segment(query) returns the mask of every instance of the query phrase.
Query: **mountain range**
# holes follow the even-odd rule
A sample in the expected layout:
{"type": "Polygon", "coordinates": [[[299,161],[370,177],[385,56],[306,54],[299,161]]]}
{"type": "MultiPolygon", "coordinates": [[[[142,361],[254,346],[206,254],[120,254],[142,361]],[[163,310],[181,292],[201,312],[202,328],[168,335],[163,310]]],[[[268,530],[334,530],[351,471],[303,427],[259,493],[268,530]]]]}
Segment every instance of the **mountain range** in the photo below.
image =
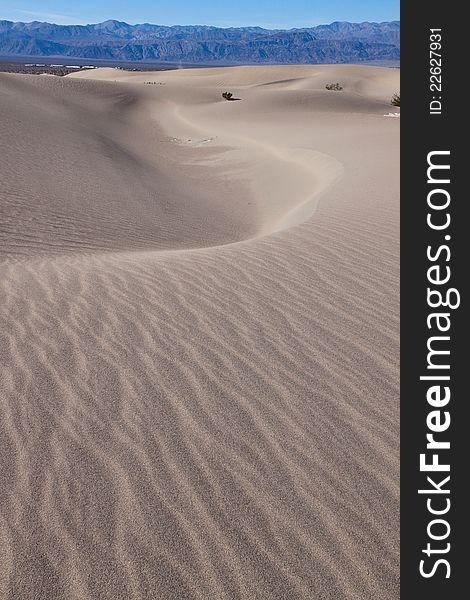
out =
{"type": "Polygon", "coordinates": [[[400,22],[364,23],[336,22],[311,28],[282,30],[270,30],[257,27],[221,28],[210,26],[166,26],[147,24],[130,25],[124,22],[109,20],[99,24],[81,25],[62,25],[40,22],[25,23],[2,20],[0,24],[0,55],[11,56],[71,57],[97,60],[182,62],[189,63],[248,64],[271,63],[344,63],[368,61],[398,61],[400,56],[400,22]]]}

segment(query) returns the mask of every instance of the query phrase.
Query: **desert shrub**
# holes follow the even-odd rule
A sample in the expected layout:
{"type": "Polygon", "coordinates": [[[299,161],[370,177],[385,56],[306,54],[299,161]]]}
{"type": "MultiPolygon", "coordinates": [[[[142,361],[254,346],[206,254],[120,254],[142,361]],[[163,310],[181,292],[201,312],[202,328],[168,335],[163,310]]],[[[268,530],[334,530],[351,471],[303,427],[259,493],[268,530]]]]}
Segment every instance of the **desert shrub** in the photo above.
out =
{"type": "Polygon", "coordinates": [[[234,95],[230,92],[224,92],[223,91],[222,96],[225,100],[231,100],[233,96],[234,95]]]}
{"type": "Polygon", "coordinates": [[[344,88],[338,83],[330,83],[325,85],[326,89],[332,91],[340,91],[344,88]]]}
{"type": "Polygon", "coordinates": [[[390,103],[394,106],[400,107],[400,93],[393,95],[390,103]]]}

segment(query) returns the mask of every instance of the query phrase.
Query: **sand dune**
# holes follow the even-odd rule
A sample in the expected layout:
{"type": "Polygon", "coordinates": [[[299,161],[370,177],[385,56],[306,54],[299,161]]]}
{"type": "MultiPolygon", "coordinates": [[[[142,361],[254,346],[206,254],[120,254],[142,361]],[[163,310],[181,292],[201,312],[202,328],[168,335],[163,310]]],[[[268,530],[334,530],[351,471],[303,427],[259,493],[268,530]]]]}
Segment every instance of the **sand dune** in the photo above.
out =
{"type": "Polygon", "coordinates": [[[319,66],[215,68],[146,73],[100,69],[63,78],[0,74],[0,266],[1,452],[0,521],[0,598],[10,599],[358,599],[398,599],[398,169],[399,119],[388,119],[390,95],[399,90],[398,69],[323,65],[319,66]],[[219,95],[228,88],[240,101],[226,103],[219,95]],[[343,92],[327,92],[324,84],[340,81],[343,92]]]}

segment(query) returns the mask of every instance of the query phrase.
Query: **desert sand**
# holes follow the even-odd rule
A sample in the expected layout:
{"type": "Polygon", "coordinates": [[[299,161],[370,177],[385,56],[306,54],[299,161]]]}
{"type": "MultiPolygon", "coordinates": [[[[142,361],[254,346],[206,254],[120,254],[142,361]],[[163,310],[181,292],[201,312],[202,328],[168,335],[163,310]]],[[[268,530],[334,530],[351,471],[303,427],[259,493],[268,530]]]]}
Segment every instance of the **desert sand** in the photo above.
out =
{"type": "Polygon", "coordinates": [[[398,600],[399,478],[398,446],[399,122],[389,98],[400,89],[398,69],[323,65],[214,68],[147,73],[100,69],[65,77],[0,74],[0,345],[1,374],[0,598],[4,600],[187,599],[398,600]],[[324,89],[332,81],[344,86],[340,93],[324,89]],[[230,90],[239,101],[223,101],[221,92],[230,90]]]}

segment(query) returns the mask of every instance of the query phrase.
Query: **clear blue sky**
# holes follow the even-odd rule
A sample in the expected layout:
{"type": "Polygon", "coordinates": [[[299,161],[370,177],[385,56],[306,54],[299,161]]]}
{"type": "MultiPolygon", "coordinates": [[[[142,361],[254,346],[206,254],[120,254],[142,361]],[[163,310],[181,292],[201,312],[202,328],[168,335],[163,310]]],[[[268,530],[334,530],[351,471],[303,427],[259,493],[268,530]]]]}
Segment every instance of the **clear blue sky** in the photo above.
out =
{"type": "Polygon", "coordinates": [[[399,0],[218,0],[0,0],[0,19],[29,22],[35,20],[52,22],[62,24],[82,24],[99,22],[109,19],[121,20],[132,24],[147,22],[166,25],[183,24],[205,24],[223,27],[251,25],[257,25],[270,28],[306,27],[341,20],[354,22],[399,20],[399,0]]]}

